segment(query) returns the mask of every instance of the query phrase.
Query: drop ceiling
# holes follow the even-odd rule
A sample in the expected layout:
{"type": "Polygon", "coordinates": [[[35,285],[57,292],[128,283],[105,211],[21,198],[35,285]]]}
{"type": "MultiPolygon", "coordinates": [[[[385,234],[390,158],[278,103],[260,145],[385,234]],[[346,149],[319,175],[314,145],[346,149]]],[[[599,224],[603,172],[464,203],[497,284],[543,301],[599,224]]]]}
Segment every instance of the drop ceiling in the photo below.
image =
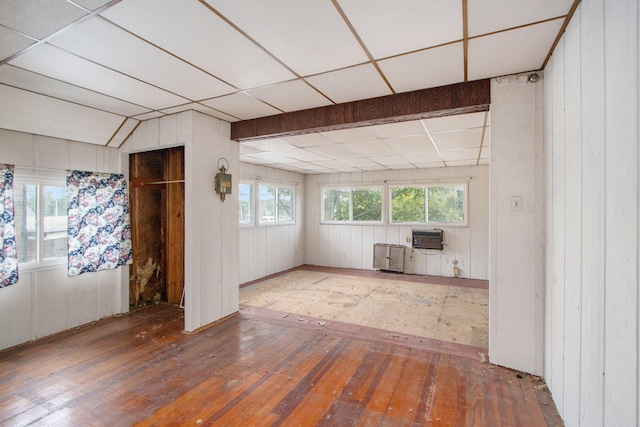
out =
{"type": "MultiPolygon", "coordinates": [[[[116,147],[120,146],[141,121],[191,109],[231,122],[475,80],[542,69],[575,6],[573,0],[506,1],[502,0],[315,0],[311,1],[197,0],[8,0],[0,2],[0,128],[116,147]]],[[[242,161],[306,173],[316,173],[451,166],[488,163],[490,147],[490,113],[486,112],[240,143],[242,161]]]]}

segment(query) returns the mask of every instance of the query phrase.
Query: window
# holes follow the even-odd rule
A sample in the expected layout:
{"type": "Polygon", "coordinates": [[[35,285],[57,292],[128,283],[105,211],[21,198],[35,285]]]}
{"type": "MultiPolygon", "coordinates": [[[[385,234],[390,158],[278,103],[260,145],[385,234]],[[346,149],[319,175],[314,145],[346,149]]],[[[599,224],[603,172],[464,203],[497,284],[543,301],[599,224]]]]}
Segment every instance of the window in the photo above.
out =
{"type": "Polygon", "coordinates": [[[382,222],[382,188],[354,188],[352,189],[323,189],[322,194],[322,220],[328,222],[382,222]]]}
{"type": "MultiPolygon", "coordinates": [[[[291,187],[268,184],[258,184],[257,205],[257,221],[259,225],[264,225],[294,222],[295,218],[294,206],[295,202],[295,189],[291,187]]],[[[254,193],[254,184],[246,182],[241,182],[239,190],[239,200],[240,206],[239,223],[242,225],[255,225],[255,220],[253,216],[253,206],[255,198],[254,193]]]]}
{"type": "Polygon", "coordinates": [[[427,223],[461,225],[466,225],[466,204],[467,184],[435,184],[426,186],[404,187],[391,187],[391,223],[427,223]]]}
{"type": "Polygon", "coordinates": [[[64,178],[48,178],[16,174],[14,185],[16,236],[19,263],[30,266],[65,263],[68,251],[67,240],[67,232],[68,228],[67,215],[68,204],[66,183],[64,178]]]}
{"type": "Polygon", "coordinates": [[[254,202],[253,193],[254,185],[251,183],[242,182],[242,180],[239,184],[239,223],[242,225],[249,225],[253,224],[253,212],[254,202]]]}

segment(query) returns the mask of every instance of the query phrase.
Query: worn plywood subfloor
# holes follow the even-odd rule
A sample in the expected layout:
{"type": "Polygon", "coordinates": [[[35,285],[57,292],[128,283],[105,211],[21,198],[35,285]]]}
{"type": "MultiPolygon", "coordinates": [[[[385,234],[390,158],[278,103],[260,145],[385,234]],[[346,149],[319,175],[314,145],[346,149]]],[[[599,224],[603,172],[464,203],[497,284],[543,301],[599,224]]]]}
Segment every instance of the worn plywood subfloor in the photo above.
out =
{"type": "Polygon", "coordinates": [[[240,304],[314,317],[334,321],[348,323],[455,343],[486,348],[488,344],[488,290],[433,284],[420,283],[399,279],[385,279],[337,274],[317,271],[295,270],[240,289],[240,304]]]}

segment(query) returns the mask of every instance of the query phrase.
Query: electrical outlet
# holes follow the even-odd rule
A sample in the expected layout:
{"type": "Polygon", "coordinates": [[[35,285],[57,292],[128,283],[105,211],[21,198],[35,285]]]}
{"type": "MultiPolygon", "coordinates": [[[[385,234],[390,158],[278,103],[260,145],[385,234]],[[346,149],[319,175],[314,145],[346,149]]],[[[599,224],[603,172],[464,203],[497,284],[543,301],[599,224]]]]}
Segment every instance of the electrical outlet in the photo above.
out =
{"type": "Polygon", "coordinates": [[[406,242],[409,243],[411,243],[411,237],[409,236],[406,237],[406,242]]]}

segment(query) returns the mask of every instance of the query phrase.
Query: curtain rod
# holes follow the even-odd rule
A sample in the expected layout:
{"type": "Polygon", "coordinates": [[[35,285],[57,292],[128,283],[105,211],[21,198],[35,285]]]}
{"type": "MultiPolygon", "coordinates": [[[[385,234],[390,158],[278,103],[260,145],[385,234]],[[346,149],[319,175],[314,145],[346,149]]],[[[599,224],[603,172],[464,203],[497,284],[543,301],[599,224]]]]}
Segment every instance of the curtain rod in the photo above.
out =
{"type": "Polygon", "coordinates": [[[341,187],[376,186],[393,185],[429,184],[438,183],[453,183],[472,180],[472,177],[459,177],[457,178],[429,179],[425,180],[417,180],[413,181],[409,180],[386,180],[363,182],[336,183],[330,182],[316,182],[316,185],[322,187],[332,187],[336,188],[341,187]]]}

